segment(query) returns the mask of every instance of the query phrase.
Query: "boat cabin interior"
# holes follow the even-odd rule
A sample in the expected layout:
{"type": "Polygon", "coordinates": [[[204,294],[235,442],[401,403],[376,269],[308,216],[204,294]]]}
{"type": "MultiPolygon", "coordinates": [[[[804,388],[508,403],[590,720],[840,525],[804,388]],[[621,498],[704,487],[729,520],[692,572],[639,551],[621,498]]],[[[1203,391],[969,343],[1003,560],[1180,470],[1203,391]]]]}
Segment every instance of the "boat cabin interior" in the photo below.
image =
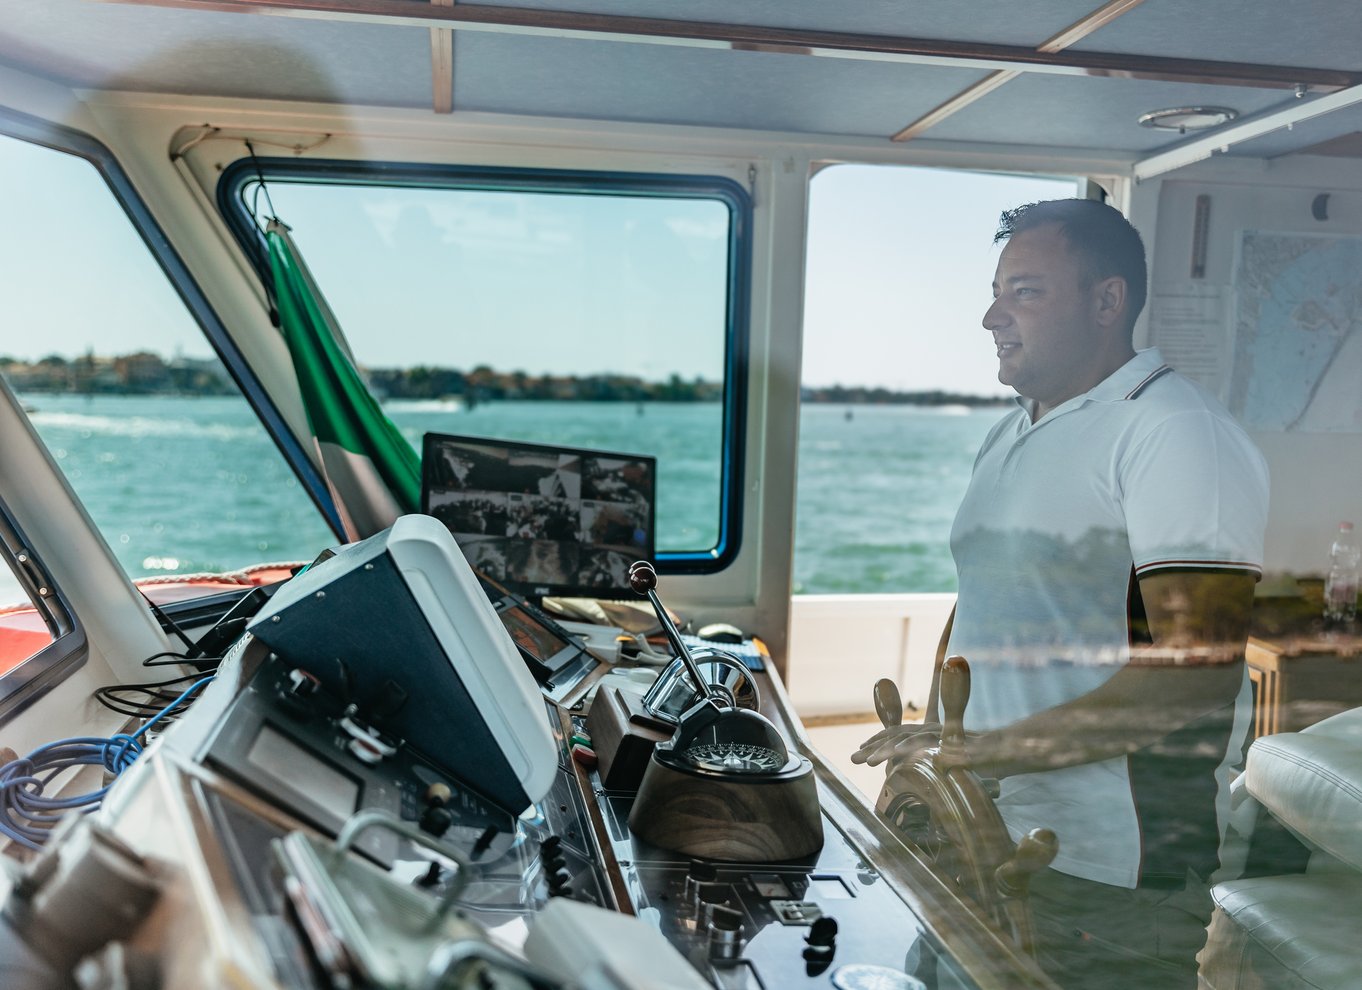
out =
{"type": "MultiPolygon", "coordinates": [[[[1068,863],[1065,827],[1019,831],[989,770],[969,756],[988,664],[942,660],[957,589],[950,526],[992,424],[1013,412],[1006,339],[990,340],[998,213],[1027,201],[1077,197],[1114,206],[1144,237],[1149,295],[1132,334],[1238,424],[1271,475],[1251,612],[1227,668],[1241,688],[1213,817],[1219,857],[1176,986],[1353,988],[1361,984],[1362,636],[1355,624],[1362,475],[1362,16],[1344,0],[958,0],[949,4],[580,0],[8,0],[0,25],[0,722],[0,985],[16,988],[920,988],[1164,986],[1117,964],[1074,978],[1042,951],[1042,881],[1068,863]],[[880,766],[849,760],[864,738],[923,722],[917,743],[880,766]]],[[[1173,638],[1158,662],[1189,672],[1208,662],[1193,637],[1173,638]]]]}

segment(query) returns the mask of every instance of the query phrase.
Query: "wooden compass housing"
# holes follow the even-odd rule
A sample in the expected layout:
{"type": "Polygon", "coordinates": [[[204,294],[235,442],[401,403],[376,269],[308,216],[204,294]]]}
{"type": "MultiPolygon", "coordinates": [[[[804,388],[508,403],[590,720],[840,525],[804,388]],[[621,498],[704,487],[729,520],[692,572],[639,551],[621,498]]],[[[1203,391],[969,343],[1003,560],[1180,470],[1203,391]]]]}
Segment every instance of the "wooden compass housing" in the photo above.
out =
{"type": "Polygon", "coordinates": [[[682,767],[660,759],[656,751],[645,773],[628,821],[632,832],[655,846],[695,857],[743,862],[760,862],[798,859],[821,850],[823,837],[815,777],[808,759],[793,756],[782,771],[772,774],[725,774],[682,767]]]}

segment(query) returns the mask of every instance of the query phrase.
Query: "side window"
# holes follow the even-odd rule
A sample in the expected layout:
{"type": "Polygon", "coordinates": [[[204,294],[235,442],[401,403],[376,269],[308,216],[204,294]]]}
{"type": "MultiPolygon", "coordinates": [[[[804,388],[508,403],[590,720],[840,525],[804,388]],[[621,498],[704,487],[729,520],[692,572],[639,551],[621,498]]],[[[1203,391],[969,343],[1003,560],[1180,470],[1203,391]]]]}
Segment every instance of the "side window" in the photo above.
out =
{"type": "Polygon", "coordinates": [[[27,541],[4,504],[0,502],[0,720],[84,662],[86,654],[84,634],[59,589],[48,577],[32,554],[27,541]]]}
{"type": "Polygon", "coordinates": [[[11,332],[0,349],[0,372],[24,405],[32,423],[122,566],[133,579],[166,579],[181,587],[161,590],[163,601],[210,594],[224,587],[191,575],[239,571],[259,563],[310,559],[336,540],[239,390],[107,182],[85,157],[0,135],[0,171],[13,195],[6,197],[6,222],[0,230],[0,293],[11,332]]]}
{"type": "Polygon", "coordinates": [[[947,537],[981,441],[1010,404],[1012,391],[998,383],[995,349],[982,324],[999,251],[990,244],[1001,212],[1027,202],[1076,196],[1076,181],[891,166],[836,165],[820,171],[810,185],[794,591],[807,594],[954,592],[958,589],[947,537]]]}
{"type": "Polygon", "coordinates": [[[56,639],[34,597],[24,586],[14,568],[20,562],[11,560],[7,558],[0,568],[0,679],[53,643],[56,639]]]}
{"type": "MultiPolygon", "coordinates": [[[[727,180],[512,172],[490,177],[450,170],[404,182],[399,166],[388,168],[383,185],[307,174],[307,164],[264,162],[268,202],[286,224],[347,338],[350,349],[388,415],[418,451],[426,431],[654,455],[659,463],[656,540],[661,561],[698,570],[722,567],[736,550],[737,521],[726,517],[739,484],[740,388],[745,309],[739,290],[747,200],[744,190],[727,180]]],[[[242,220],[249,205],[263,207],[254,166],[237,174],[236,203],[242,220]]]]}

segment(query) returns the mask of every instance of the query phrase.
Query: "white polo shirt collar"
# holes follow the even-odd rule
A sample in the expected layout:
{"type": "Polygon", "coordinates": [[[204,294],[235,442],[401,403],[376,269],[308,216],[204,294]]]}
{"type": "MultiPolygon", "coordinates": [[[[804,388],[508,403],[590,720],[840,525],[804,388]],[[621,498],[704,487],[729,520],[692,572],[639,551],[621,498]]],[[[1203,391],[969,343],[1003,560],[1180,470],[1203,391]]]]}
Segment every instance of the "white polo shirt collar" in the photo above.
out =
{"type": "Polygon", "coordinates": [[[1037,427],[1052,420],[1057,416],[1071,411],[1089,402],[1111,402],[1135,400],[1157,379],[1173,369],[1167,365],[1156,347],[1137,350],[1136,355],[1093,388],[1062,403],[1038,422],[1030,422],[1034,415],[1035,401],[1018,395],[1014,401],[1027,413],[1027,422],[1023,428],[1037,427]]]}

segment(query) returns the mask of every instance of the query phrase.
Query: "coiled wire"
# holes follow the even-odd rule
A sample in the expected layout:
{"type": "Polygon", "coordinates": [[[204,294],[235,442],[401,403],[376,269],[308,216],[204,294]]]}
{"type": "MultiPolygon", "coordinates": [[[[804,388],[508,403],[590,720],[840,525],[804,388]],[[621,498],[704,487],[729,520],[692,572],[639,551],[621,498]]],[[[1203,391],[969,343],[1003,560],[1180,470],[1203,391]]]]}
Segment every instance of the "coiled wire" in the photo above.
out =
{"type": "Polygon", "coordinates": [[[69,769],[84,765],[102,766],[107,773],[116,777],[133,764],[141,753],[147,733],[214,679],[211,675],[199,679],[132,733],[117,733],[107,738],[81,737],[62,739],[39,747],[27,755],[0,767],[0,833],[31,850],[41,850],[53,825],[72,809],[88,815],[99,807],[111,784],[83,794],[59,797],[45,797],[45,789],[58,775],[69,769]]]}

